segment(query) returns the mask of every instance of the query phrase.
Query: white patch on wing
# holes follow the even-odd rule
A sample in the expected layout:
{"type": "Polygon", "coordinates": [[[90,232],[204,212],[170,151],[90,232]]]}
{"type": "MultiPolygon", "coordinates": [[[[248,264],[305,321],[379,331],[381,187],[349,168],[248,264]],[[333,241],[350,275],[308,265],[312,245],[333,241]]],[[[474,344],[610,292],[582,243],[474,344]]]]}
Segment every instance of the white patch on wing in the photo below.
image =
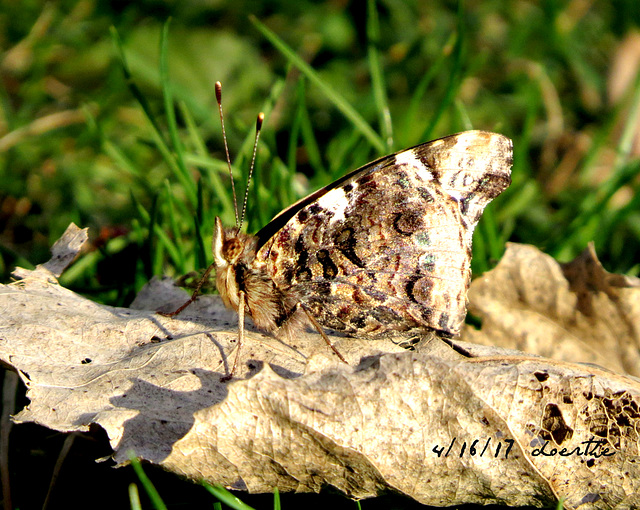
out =
{"type": "Polygon", "coordinates": [[[446,191],[445,192],[454,199],[459,202],[461,202],[463,198],[461,193],[455,189],[449,188],[444,190],[446,191]]]}
{"type": "Polygon", "coordinates": [[[318,200],[318,205],[324,209],[333,213],[328,223],[333,223],[337,221],[345,221],[345,211],[349,203],[343,188],[336,188],[321,196],[318,200]]]}
{"type": "Polygon", "coordinates": [[[395,164],[399,166],[407,166],[419,169],[422,176],[426,181],[435,179],[433,175],[420,159],[417,158],[413,150],[406,150],[395,155],[395,164]]]}
{"type": "Polygon", "coordinates": [[[469,147],[477,143],[478,131],[471,131],[458,134],[453,137],[454,143],[443,155],[440,163],[442,167],[441,183],[444,191],[451,197],[457,201],[461,202],[469,187],[477,180],[475,160],[476,156],[469,153],[469,147]]]}

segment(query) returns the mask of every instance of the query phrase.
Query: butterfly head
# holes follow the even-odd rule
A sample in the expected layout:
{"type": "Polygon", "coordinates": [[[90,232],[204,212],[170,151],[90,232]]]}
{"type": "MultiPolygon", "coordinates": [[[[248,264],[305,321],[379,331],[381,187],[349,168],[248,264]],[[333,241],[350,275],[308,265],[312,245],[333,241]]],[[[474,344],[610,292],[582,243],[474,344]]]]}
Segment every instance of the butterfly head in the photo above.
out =
{"type": "Polygon", "coordinates": [[[238,232],[237,228],[224,228],[220,219],[216,216],[216,220],[213,237],[213,251],[216,268],[219,271],[229,266],[234,266],[241,263],[250,264],[253,258],[255,258],[256,242],[255,237],[238,232]]]}
{"type": "Polygon", "coordinates": [[[216,270],[216,286],[225,306],[237,310],[239,306],[239,296],[241,291],[246,291],[245,287],[244,276],[255,261],[257,241],[257,237],[238,232],[238,228],[223,228],[220,218],[216,217],[213,239],[213,251],[216,270]]]}

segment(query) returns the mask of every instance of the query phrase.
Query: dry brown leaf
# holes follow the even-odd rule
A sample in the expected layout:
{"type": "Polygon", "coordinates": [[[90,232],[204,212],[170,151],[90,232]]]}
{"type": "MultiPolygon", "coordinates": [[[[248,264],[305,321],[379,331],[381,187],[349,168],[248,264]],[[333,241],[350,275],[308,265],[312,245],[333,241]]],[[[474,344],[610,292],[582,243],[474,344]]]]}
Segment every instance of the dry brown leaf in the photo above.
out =
{"type": "Polygon", "coordinates": [[[55,242],[51,249],[52,254],[52,258],[44,264],[37,266],[36,271],[31,271],[20,268],[16,268],[13,274],[17,278],[24,278],[28,276],[39,276],[47,279],[53,277],[52,281],[60,277],[62,273],[75,259],[88,241],[88,228],[82,229],[71,223],[59,240],[55,242]]]}
{"type": "MultiPolygon", "coordinates": [[[[637,507],[640,502],[640,382],[596,368],[476,346],[474,358],[464,357],[435,339],[412,353],[389,342],[334,338],[352,366],[338,363],[317,334],[297,339],[294,347],[255,332],[248,333],[242,378],[227,384],[219,382],[236,337],[232,315],[221,309],[217,297],[205,297],[181,319],[167,319],[147,310],[122,309],[97,305],[40,276],[40,268],[17,283],[0,287],[1,327],[0,358],[15,368],[27,386],[31,404],[16,417],[17,422],[33,421],[60,431],[85,430],[93,423],[106,429],[117,462],[125,462],[129,448],[141,457],[177,473],[253,492],[280,490],[305,492],[332,486],[357,499],[389,491],[402,493],[425,504],[445,506],[470,503],[543,506],[565,497],[565,508],[596,509],[637,507]]],[[[185,296],[164,280],[155,282],[148,296],[166,305],[185,296]]],[[[472,350],[469,344],[457,343],[460,350],[472,350]]],[[[138,308],[150,304],[140,296],[138,308]]]]}
{"type": "Polygon", "coordinates": [[[607,273],[596,257],[593,245],[589,247],[571,263],[562,265],[533,246],[508,244],[506,253],[496,268],[473,282],[469,291],[469,311],[482,319],[481,331],[467,325],[461,337],[468,342],[504,347],[559,360],[597,364],[619,373],[640,376],[640,279],[607,273]]]}

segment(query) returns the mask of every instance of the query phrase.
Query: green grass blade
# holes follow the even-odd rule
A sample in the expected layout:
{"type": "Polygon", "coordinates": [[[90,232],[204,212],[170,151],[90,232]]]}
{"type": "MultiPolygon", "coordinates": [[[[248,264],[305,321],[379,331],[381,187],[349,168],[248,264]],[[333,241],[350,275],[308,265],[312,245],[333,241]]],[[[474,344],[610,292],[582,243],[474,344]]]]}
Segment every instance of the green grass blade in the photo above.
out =
{"type": "Polygon", "coordinates": [[[184,154],[185,164],[192,164],[203,170],[202,174],[202,178],[206,179],[208,186],[213,192],[219,202],[223,217],[234,215],[233,203],[229,192],[228,185],[224,184],[220,176],[226,174],[226,164],[222,165],[224,170],[216,171],[211,163],[220,163],[216,160],[213,160],[209,154],[205,143],[201,136],[191,113],[184,102],[180,101],[178,104],[181,116],[184,120],[190,140],[195,149],[196,157],[188,154],[184,154]]]}
{"type": "MultiPolygon", "coordinates": [[[[195,238],[195,268],[197,269],[204,268],[208,266],[206,259],[206,250],[203,239],[203,234],[202,229],[200,224],[197,220],[194,220],[195,238]]],[[[183,274],[187,272],[184,270],[183,274]]]]}
{"type": "Polygon", "coordinates": [[[473,251],[474,253],[473,265],[475,274],[479,274],[489,270],[496,261],[500,259],[504,252],[504,246],[505,240],[501,234],[499,225],[493,207],[488,207],[484,212],[477,233],[474,237],[473,251]]]}
{"type": "MultiPolygon", "coordinates": [[[[147,120],[151,126],[151,135],[153,142],[171,171],[181,183],[185,190],[192,204],[195,204],[195,187],[185,172],[181,170],[176,158],[170,149],[170,144],[165,138],[146,98],[134,81],[131,75],[120,39],[116,30],[112,27],[111,31],[113,40],[117,51],[127,86],[131,93],[140,105],[147,120]]],[[[164,50],[166,53],[166,46],[164,50]]]]}
{"type": "MultiPolygon", "coordinates": [[[[268,125],[269,117],[278,99],[285,90],[286,83],[284,79],[278,79],[272,86],[269,95],[261,105],[261,111],[265,116],[263,127],[268,125]]],[[[253,149],[255,131],[251,130],[247,134],[241,147],[241,154],[248,161],[250,161],[253,149]]]]}
{"type": "MultiPolygon", "coordinates": [[[[79,258],[61,274],[59,282],[62,286],[67,287],[71,286],[78,280],[82,278],[86,275],[97,271],[96,267],[101,257],[101,254],[98,250],[84,254],[79,258]]],[[[109,241],[109,245],[118,244],[124,244],[122,240],[118,239],[113,239],[109,241]]]]}
{"type": "Polygon", "coordinates": [[[636,76],[633,87],[631,105],[626,111],[626,120],[622,134],[618,146],[618,154],[614,167],[619,168],[627,163],[629,156],[632,152],[635,139],[637,135],[637,125],[638,113],[640,110],[640,71],[636,76]]]}
{"type": "Polygon", "coordinates": [[[195,219],[195,237],[196,247],[195,251],[196,259],[196,268],[203,268],[208,266],[207,259],[207,251],[205,247],[203,238],[202,227],[204,224],[204,192],[201,178],[198,182],[198,200],[197,213],[195,219]]]}
{"type": "Polygon", "coordinates": [[[488,268],[487,262],[489,249],[483,223],[485,218],[483,214],[483,218],[474,232],[472,250],[473,248],[473,256],[471,260],[472,273],[476,276],[485,272],[488,268]]]}
{"type": "Polygon", "coordinates": [[[200,132],[191,113],[184,100],[177,101],[177,106],[184,121],[189,135],[190,142],[192,143],[196,153],[204,157],[209,155],[206,145],[200,134],[200,132]]]}
{"type": "Polygon", "coordinates": [[[197,183],[197,197],[196,210],[196,214],[195,218],[198,224],[202,224],[204,220],[204,189],[202,179],[199,179],[197,183]]]}
{"type": "Polygon", "coordinates": [[[607,215],[607,206],[615,193],[621,188],[636,178],[640,173],[640,161],[636,160],[617,169],[609,179],[596,190],[591,193],[585,194],[585,198],[582,203],[582,210],[569,224],[564,232],[559,232],[555,237],[562,236],[557,244],[558,248],[553,251],[554,256],[560,259],[568,258],[574,255],[574,251],[579,251],[585,247],[587,243],[593,240],[604,225],[608,222],[607,215]]]}
{"type": "Polygon", "coordinates": [[[153,484],[144,471],[139,460],[135,457],[134,453],[130,450],[129,455],[130,462],[144,489],[152,503],[153,507],[157,510],[166,510],[166,506],[153,484]]]}
{"type": "Polygon", "coordinates": [[[325,181],[328,174],[319,146],[306,104],[305,97],[305,81],[301,78],[298,83],[297,93],[299,110],[301,117],[301,134],[303,143],[308,157],[309,163],[314,170],[314,175],[325,181]]]}
{"type": "MultiPolygon", "coordinates": [[[[255,139],[255,130],[250,130],[245,137],[241,146],[240,151],[232,164],[234,176],[236,183],[247,176],[255,139]]],[[[264,113],[265,118],[263,126],[267,125],[269,117],[278,98],[283,92],[285,85],[285,80],[279,80],[274,83],[271,89],[269,96],[262,104],[261,112],[264,113]]],[[[241,203],[247,191],[237,186],[238,198],[241,203]],[[240,194],[240,189],[242,189],[242,194],[240,194]]],[[[256,174],[251,184],[255,185],[261,181],[256,174]]],[[[257,158],[256,165],[258,166],[260,162],[257,158]]],[[[252,201],[249,201],[249,205],[252,206],[252,201]]]]}
{"type": "MultiPolygon", "coordinates": [[[[244,226],[248,231],[253,229],[249,226],[255,219],[260,219],[260,226],[264,225],[273,215],[268,213],[267,209],[264,205],[264,201],[252,199],[251,195],[260,197],[264,186],[265,180],[261,178],[263,154],[269,149],[263,144],[260,144],[255,163],[254,176],[250,184],[254,189],[253,193],[249,190],[247,215],[244,226]]],[[[246,136],[241,147],[240,153],[234,164],[234,175],[244,175],[239,170],[244,169],[248,169],[251,156],[253,152],[253,148],[255,137],[255,131],[249,131],[246,136]]],[[[268,119],[278,99],[285,89],[285,80],[277,80],[272,87],[268,98],[263,102],[261,110],[265,116],[265,120],[263,126],[268,123],[268,119]]],[[[282,189],[275,187],[271,182],[269,196],[265,199],[269,202],[274,193],[282,193],[282,189]]],[[[242,190],[242,194],[239,194],[239,199],[242,200],[247,191],[237,186],[238,191],[242,190]]],[[[267,155],[267,159],[271,157],[267,155]]]]}
{"type": "Polygon", "coordinates": [[[184,187],[185,191],[193,206],[197,203],[195,185],[185,164],[184,157],[184,148],[179,136],[175,113],[172,87],[170,81],[168,57],[168,45],[170,18],[163,25],[162,33],[160,43],[160,82],[163,96],[165,113],[167,121],[169,136],[174,150],[176,175],[178,179],[184,187]]]}
{"type": "Polygon", "coordinates": [[[156,230],[162,230],[159,224],[159,196],[155,195],[153,199],[150,213],[149,234],[146,244],[143,258],[146,262],[145,271],[146,276],[149,280],[156,274],[160,274],[162,267],[162,259],[163,249],[162,244],[157,242],[156,230]]]}
{"type": "Polygon", "coordinates": [[[463,102],[459,99],[455,97],[453,104],[457,120],[457,124],[462,126],[462,130],[472,130],[474,127],[466,107],[463,102]]]}
{"type": "Polygon", "coordinates": [[[175,242],[171,243],[175,246],[177,262],[177,270],[181,273],[186,273],[185,259],[183,250],[182,249],[183,244],[180,239],[181,235],[178,223],[178,217],[176,214],[171,186],[168,180],[165,180],[165,185],[163,205],[166,211],[166,215],[168,218],[172,236],[175,242]]]}
{"type": "MultiPolygon", "coordinates": [[[[151,221],[152,217],[150,213],[146,210],[138,200],[132,191],[130,195],[132,203],[138,213],[141,224],[147,227],[149,231],[153,230],[154,237],[157,237],[158,242],[167,253],[175,265],[179,267],[181,258],[180,257],[180,252],[161,226],[156,223],[152,225],[151,221]]],[[[146,249],[143,247],[142,253],[144,254],[146,249]]],[[[140,234],[140,238],[143,238],[142,234],[140,234]]]]}
{"type": "MultiPolygon", "coordinates": [[[[297,164],[297,149],[301,130],[303,113],[302,106],[304,103],[300,102],[293,118],[293,122],[289,131],[289,136],[287,152],[287,167],[291,176],[296,172],[297,164]]],[[[303,78],[301,78],[298,83],[302,82],[303,78]]],[[[298,98],[301,97],[299,93],[298,98]]]]}
{"type": "Polygon", "coordinates": [[[83,106],[83,111],[87,120],[87,125],[90,132],[98,138],[102,151],[114,162],[116,166],[122,169],[127,177],[131,176],[135,179],[136,183],[150,193],[152,191],[144,174],[122,150],[116,145],[105,137],[103,130],[89,107],[83,106]]]}
{"type": "Polygon", "coordinates": [[[368,0],[367,7],[367,24],[366,22],[368,45],[367,52],[372,82],[372,87],[374,95],[374,99],[378,112],[380,129],[386,146],[385,151],[389,152],[393,151],[393,131],[383,70],[380,61],[380,56],[378,50],[378,45],[380,42],[380,28],[376,4],[376,0],[368,0]]]}
{"type": "Polygon", "coordinates": [[[272,44],[296,67],[315,85],[329,98],[336,107],[345,117],[351,121],[357,131],[368,140],[371,145],[379,152],[385,152],[386,148],[386,144],[364,119],[342,96],[319,77],[319,75],[290,48],[273,32],[258,20],[255,16],[251,15],[249,19],[265,38],[272,44]]]}
{"type": "Polygon", "coordinates": [[[422,134],[421,139],[428,140],[432,138],[432,134],[445,111],[449,108],[457,94],[462,80],[462,66],[464,51],[466,47],[465,40],[466,34],[466,30],[464,22],[464,4],[463,0],[459,0],[458,9],[458,18],[457,35],[452,56],[452,69],[448,77],[448,81],[445,95],[438,105],[435,113],[429,124],[422,134]]]}
{"type": "Polygon", "coordinates": [[[350,167],[352,160],[356,160],[360,159],[359,156],[355,156],[358,151],[358,147],[362,139],[358,132],[352,131],[345,140],[341,140],[340,144],[333,150],[330,165],[329,172],[332,178],[336,178],[344,173],[344,168],[350,167]]]}
{"type": "Polygon", "coordinates": [[[130,198],[132,203],[134,207],[137,211],[141,221],[143,225],[148,226],[150,219],[149,214],[139,201],[131,189],[130,191],[130,198]]]}
{"type": "Polygon", "coordinates": [[[281,510],[281,504],[279,491],[277,487],[275,487],[274,490],[274,510],[281,510]]]}
{"type": "Polygon", "coordinates": [[[131,508],[133,510],[142,510],[142,506],[140,501],[138,488],[136,484],[131,483],[128,488],[129,499],[131,508]]]}
{"type": "Polygon", "coordinates": [[[629,227],[640,232],[640,223],[636,221],[633,221],[634,216],[637,216],[640,211],[640,186],[637,185],[633,187],[633,198],[625,205],[613,214],[607,225],[601,226],[598,232],[602,236],[609,237],[612,233],[612,228],[626,221],[629,221],[629,227]]]}
{"type": "Polygon", "coordinates": [[[127,157],[121,149],[109,140],[102,140],[102,149],[106,155],[110,157],[118,167],[122,168],[126,173],[135,177],[140,180],[144,180],[142,174],[133,162],[127,157]]]}
{"type": "Polygon", "coordinates": [[[416,132],[417,118],[424,116],[424,109],[421,105],[423,99],[435,77],[441,74],[445,63],[449,56],[451,46],[454,46],[458,38],[456,34],[452,33],[436,59],[424,74],[415,89],[415,91],[411,98],[405,119],[402,135],[403,146],[412,146],[425,141],[427,141],[411,134],[416,132]]]}
{"type": "Polygon", "coordinates": [[[210,485],[206,482],[202,482],[202,484],[208,492],[209,492],[217,498],[223,503],[235,510],[254,510],[251,506],[247,505],[224,488],[220,485],[210,485]]]}
{"type": "Polygon", "coordinates": [[[137,86],[133,80],[120,37],[115,27],[111,25],[110,31],[120,64],[122,70],[124,75],[127,86],[142,108],[148,120],[152,125],[155,132],[160,136],[162,132],[155,119],[155,118],[151,113],[151,109],[145,97],[137,86]]]}
{"type": "MultiPolygon", "coordinates": [[[[277,194],[280,204],[287,206],[295,202],[299,194],[296,194],[295,184],[294,180],[295,174],[290,171],[279,158],[274,158],[271,163],[272,175],[277,176],[277,180],[280,184],[274,190],[277,194]]],[[[268,200],[269,196],[265,196],[264,199],[268,200]]],[[[271,218],[267,218],[268,221],[271,218]]]]}

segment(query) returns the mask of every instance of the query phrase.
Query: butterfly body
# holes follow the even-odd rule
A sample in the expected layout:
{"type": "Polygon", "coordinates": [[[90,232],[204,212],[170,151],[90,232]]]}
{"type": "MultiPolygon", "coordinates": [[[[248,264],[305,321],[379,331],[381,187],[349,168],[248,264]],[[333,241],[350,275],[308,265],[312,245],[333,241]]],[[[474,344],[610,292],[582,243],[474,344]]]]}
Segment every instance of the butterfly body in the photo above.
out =
{"type": "Polygon", "coordinates": [[[258,328],[273,333],[282,329],[289,329],[297,325],[300,321],[292,319],[296,312],[296,305],[301,301],[297,293],[286,285],[278,285],[256,261],[257,237],[237,232],[237,228],[224,228],[219,218],[217,218],[213,241],[214,262],[216,267],[216,286],[225,306],[239,312],[240,306],[244,305],[247,313],[258,328]],[[239,296],[242,291],[244,299],[239,296]]]}
{"type": "Polygon", "coordinates": [[[226,306],[251,316],[256,326],[269,332],[294,331],[315,319],[323,327],[363,336],[376,337],[407,332],[435,331],[444,336],[458,335],[466,313],[466,293],[470,278],[471,236],[485,206],[509,185],[512,156],[512,142],[502,135],[480,131],[468,131],[423,144],[374,161],[310,195],[282,212],[254,236],[238,233],[236,229],[225,229],[217,218],[213,244],[217,287],[226,306]]]}

